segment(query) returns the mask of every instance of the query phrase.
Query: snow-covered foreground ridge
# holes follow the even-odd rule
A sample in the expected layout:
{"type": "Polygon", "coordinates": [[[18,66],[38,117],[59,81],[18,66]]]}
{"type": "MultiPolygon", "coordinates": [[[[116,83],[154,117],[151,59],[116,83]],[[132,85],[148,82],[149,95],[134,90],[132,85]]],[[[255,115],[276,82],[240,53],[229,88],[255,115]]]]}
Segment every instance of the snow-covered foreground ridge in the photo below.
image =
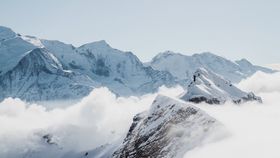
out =
{"type": "Polygon", "coordinates": [[[133,118],[133,122],[122,144],[113,155],[113,157],[118,158],[129,157],[134,158],[139,157],[154,157],[167,158],[182,157],[183,154],[197,146],[204,144],[209,137],[213,138],[214,133],[218,133],[222,131],[223,127],[221,123],[193,105],[180,102],[165,96],[159,95],[153,102],[149,111],[138,114],[133,118]]]}
{"type": "Polygon", "coordinates": [[[78,47],[58,41],[41,39],[31,36],[24,36],[16,33],[8,28],[0,26],[0,101],[7,97],[19,98],[23,100],[32,101],[64,100],[81,98],[89,94],[92,89],[104,86],[108,87],[111,91],[120,96],[141,95],[157,91],[159,87],[164,85],[170,87],[179,84],[185,87],[189,84],[196,69],[202,67],[207,67],[227,79],[237,82],[251,75],[257,71],[261,71],[271,73],[273,70],[253,65],[245,59],[234,62],[215,55],[210,53],[196,54],[192,56],[186,56],[179,54],[169,52],[158,54],[151,62],[143,64],[132,52],[126,52],[112,48],[104,41],[100,41],[86,44],[78,47]]]}
{"type": "MultiPolygon", "coordinates": [[[[18,127],[22,134],[11,133],[17,135],[12,139],[8,133],[9,139],[5,140],[0,134],[0,139],[6,141],[6,143],[0,142],[1,148],[7,150],[1,150],[0,155],[9,158],[17,158],[19,157],[32,158],[123,158],[127,157],[132,158],[142,158],[146,157],[165,158],[180,158],[187,152],[196,147],[218,140],[227,136],[227,132],[222,124],[202,110],[191,104],[182,102],[163,95],[158,95],[153,101],[151,106],[143,112],[137,114],[133,117],[133,121],[128,129],[124,130],[124,136],[118,136],[119,132],[124,129],[117,129],[113,134],[111,131],[115,125],[111,122],[109,127],[105,128],[107,120],[101,116],[85,115],[90,114],[98,115],[97,111],[101,112],[102,110],[96,108],[99,106],[82,103],[78,106],[63,111],[54,111],[46,113],[42,113],[42,109],[31,107],[33,110],[25,111],[31,114],[37,112],[44,114],[43,117],[48,117],[47,114],[55,118],[48,118],[60,120],[54,124],[57,127],[45,127],[39,124],[35,121],[31,121],[42,127],[38,129],[32,128],[26,131],[18,127]],[[97,121],[91,120],[92,125],[84,120],[88,117],[95,117],[97,121]],[[77,120],[70,124],[66,119],[77,120]],[[90,106],[95,107],[95,111],[90,111],[90,106]],[[90,131],[90,133],[83,131],[83,128],[90,131]],[[82,147],[80,143],[87,146],[86,148],[82,147]],[[77,121],[84,121],[79,124],[76,124],[77,121]],[[60,124],[61,119],[65,124],[60,124]],[[63,116],[53,115],[56,113],[63,116]],[[19,140],[24,140],[20,143],[18,143],[19,140]],[[69,114],[64,115],[64,111],[69,114]],[[68,118],[73,116],[74,119],[68,118]],[[78,120],[76,118],[79,113],[78,120]],[[88,109],[88,112],[83,111],[88,109]]],[[[112,116],[120,121],[119,124],[122,123],[120,118],[112,116]]],[[[116,107],[109,106],[117,111],[116,107]]],[[[7,110],[0,108],[0,111],[7,110]]],[[[119,108],[126,105],[120,105],[119,108]]],[[[13,117],[12,114],[8,118],[13,117]]],[[[0,119],[4,117],[0,115],[0,119]]],[[[13,115],[20,115],[16,113],[13,115]]],[[[43,123],[48,121],[44,120],[43,123]]]]}

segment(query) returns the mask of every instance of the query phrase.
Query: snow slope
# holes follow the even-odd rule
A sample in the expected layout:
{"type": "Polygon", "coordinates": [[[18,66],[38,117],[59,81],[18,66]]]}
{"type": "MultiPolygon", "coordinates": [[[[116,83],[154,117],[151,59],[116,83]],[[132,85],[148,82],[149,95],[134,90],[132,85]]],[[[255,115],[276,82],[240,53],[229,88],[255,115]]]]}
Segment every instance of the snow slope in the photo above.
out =
{"type": "Polygon", "coordinates": [[[222,104],[229,100],[233,101],[235,103],[239,103],[247,101],[253,101],[255,100],[259,102],[262,102],[261,98],[256,96],[252,93],[247,93],[241,90],[236,87],[229,81],[209,70],[203,69],[205,68],[199,68],[193,75],[193,80],[188,87],[186,92],[180,96],[180,98],[186,101],[190,101],[192,102],[199,103],[204,101],[210,104],[222,104]]]}

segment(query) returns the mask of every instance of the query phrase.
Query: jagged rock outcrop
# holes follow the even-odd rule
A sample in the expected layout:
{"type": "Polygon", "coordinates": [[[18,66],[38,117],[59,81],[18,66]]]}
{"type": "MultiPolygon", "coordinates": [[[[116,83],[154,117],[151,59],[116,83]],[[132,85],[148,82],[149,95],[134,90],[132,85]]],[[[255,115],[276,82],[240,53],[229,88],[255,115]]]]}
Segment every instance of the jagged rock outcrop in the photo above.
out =
{"type": "Polygon", "coordinates": [[[122,145],[120,147],[113,155],[114,158],[144,158],[148,157],[159,158],[168,158],[179,157],[189,150],[197,146],[202,144],[205,139],[214,132],[219,130],[223,126],[218,121],[199,109],[189,104],[185,104],[165,96],[159,95],[154,101],[149,111],[139,114],[134,117],[133,122],[122,145]]]}

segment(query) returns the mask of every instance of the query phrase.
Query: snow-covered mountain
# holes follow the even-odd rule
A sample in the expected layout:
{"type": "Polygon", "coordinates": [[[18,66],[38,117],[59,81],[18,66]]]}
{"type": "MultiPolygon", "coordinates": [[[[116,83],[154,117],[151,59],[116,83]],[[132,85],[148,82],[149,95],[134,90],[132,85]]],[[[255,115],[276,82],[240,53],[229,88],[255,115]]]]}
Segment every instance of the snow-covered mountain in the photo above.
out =
{"type": "Polygon", "coordinates": [[[18,62],[16,66],[4,74],[0,76],[0,100],[9,97],[20,98],[29,101],[39,101],[56,100],[73,99],[77,99],[87,95],[94,87],[98,85],[92,79],[87,76],[68,70],[63,69],[61,64],[56,57],[52,55],[49,51],[44,48],[37,48],[25,54],[22,59],[18,62]]]}
{"type": "Polygon", "coordinates": [[[189,85],[186,92],[180,96],[180,98],[186,101],[194,102],[196,103],[205,102],[211,104],[222,104],[229,100],[233,101],[235,103],[239,103],[247,101],[255,101],[262,102],[261,98],[256,96],[251,92],[247,93],[241,90],[234,86],[231,82],[216,74],[210,70],[207,70],[203,68],[199,68],[193,75],[193,79],[191,83],[189,85]]]}
{"type": "Polygon", "coordinates": [[[28,37],[24,38],[21,35],[17,34],[14,32],[9,28],[4,27],[0,26],[0,56],[1,54],[0,63],[0,75],[4,74],[5,73],[17,65],[17,64],[25,54],[33,49],[35,49],[37,46],[31,43],[28,37]]]}
{"type": "Polygon", "coordinates": [[[169,87],[179,84],[186,86],[191,80],[192,75],[197,68],[206,68],[211,70],[231,81],[236,82],[251,75],[258,70],[266,72],[274,72],[269,69],[253,65],[244,59],[236,62],[232,62],[223,58],[209,53],[197,54],[189,56],[167,52],[157,55],[148,65],[144,64],[132,53],[119,50],[113,48],[104,41],[99,41],[86,44],[78,47],[58,41],[52,40],[45,40],[30,36],[21,35],[16,33],[9,28],[0,26],[0,90],[0,100],[6,97],[18,97],[24,100],[33,101],[39,101],[63,99],[76,99],[85,96],[95,87],[106,86],[113,92],[120,96],[141,95],[148,93],[154,92],[162,85],[169,87]],[[46,73],[47,69],[50,73],[46,73]]]}
{"type": "Polygon", "coordinates": [[[252,75],[257,71],[262,71],[268,73],[274,72],[273,70],[266,68],[258,66],[253,65],[245,59],[240,60],[234,62],[208,52],[199,54],[195,54],[191,56],[183,55],[179,53],[175,53],[170,51],[165,52],[161,53],[154,57],[151,62],[146,64],[151,66],[157,70],[167,71],[171,73],[171,74],[179,79],[179,81],[183,82],[187,81],[192,78],[193,73],[199,68],[204,68],[208,69],[233,82],[236,83],[252,75]]]}
{"type": "Polygon", "coordinates": [[[127,158],[144,157],[156,157],[165,158],[182,157],[184,153],[201,144],[208,138],[208,136],[219,130],[222,125],[215,119],[196,107],[189,104],[185,104],[165,96],[160,95],[156,98],[151,106],[149,111],[141,113],[135,116],[132,124],[123,143],[118,150],[114,153],[113,157],[118,158],[129,157],[127,158]]]}
{"type": "Polygon", "coordinates": [[[108,87],[112,91],[120,95],[136,95],[143,94],[156,91],[159,86],[163,85],[170,86],[175,85],[174,78],[170,73],[162,71],[155,70],[150,67],[144,66],[142,62],[133,54],[130,52],[125,52],[115,49],[111,47],[104,41],[100,41],[86,44],[76,48],[71,45],[67,45],[62,43],[58,41],[51,41],[43,40],[42,42],[48,50],[52,52],[64,63],[64,67],[73,71],[77,71],[87,75],[97,82],[101,83],[103,85],[108,87]]]}
{"type": "Polygon", "coordinates": [[[44,40],[29,36],[24,36],[16,33],[8,28],[0,26],[0,33],[1,37],[0,44],[0,79],[1,87],[0,99],[7,97],[18,97],[24,100],[33,101],[39,101],[63,99],[74,99],[86,96],[92,88],[96,86],[105,86],[118,95],[126,96],[133,95],[140,95],[156,91],[161,85],[172,86],[176,84],[174,77],[168,72],[155,70],[148,66],[144,66],[142,62],[134,55],[130,52],[125,52],[112,48],[104,41],[100,41],[87,44],[77,48],[72,45],[58,41],[44,40]],[[55,66],[57,72],[47,70],[54,67],[51,66],[55,66]],[[45,48],[40,50],[36,48],[45,48]]]}

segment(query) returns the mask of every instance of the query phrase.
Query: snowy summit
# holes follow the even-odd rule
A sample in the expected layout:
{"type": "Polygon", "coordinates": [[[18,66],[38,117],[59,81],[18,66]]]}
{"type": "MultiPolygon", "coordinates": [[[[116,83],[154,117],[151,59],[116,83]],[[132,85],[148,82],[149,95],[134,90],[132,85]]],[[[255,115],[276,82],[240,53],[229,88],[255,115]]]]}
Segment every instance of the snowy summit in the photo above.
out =
{"type": "Polygon", "coordinates": [[[193,75],[193,80],[189,85],[186,92],[180,96],[180,98],[186,101],[188,101],[196,103],[205,102],[209,104],[222,104],[229,100],[230,100],[237,104],[248,101],[257,101],[261,103],[262,101],[260,97],[255,96],[252,92],[248,93],[245,92],[239,89],[235,86],[229,81],[209,70],[203,69],[205,68],[199,68],[193,75]]]}

